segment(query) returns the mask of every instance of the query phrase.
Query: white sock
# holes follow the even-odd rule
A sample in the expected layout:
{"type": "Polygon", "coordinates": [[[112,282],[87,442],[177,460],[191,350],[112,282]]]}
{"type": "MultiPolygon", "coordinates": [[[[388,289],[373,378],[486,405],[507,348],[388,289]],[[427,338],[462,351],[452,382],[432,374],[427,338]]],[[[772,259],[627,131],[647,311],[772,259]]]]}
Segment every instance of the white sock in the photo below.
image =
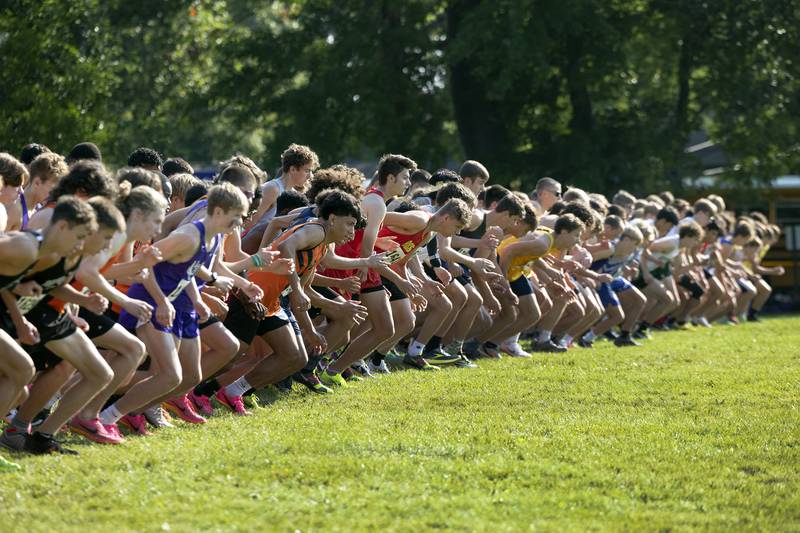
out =
{"type": "Polygon", "coordinates": [[[115,424],[123,415],[118,409],[115,402],[100,413],[100,417],[101,422],[105,425],[115,424]]]}
{"type": "Polygon", "coordinates": [[[539,333],[538,342],[543,343],[550,341],[552,332],[547,330],[541,330],[539,333]]]}
{"type": "Polygon", "coordinates": [[[252,387],[243,376],[237,380],[231,384],[225,387],[225,391],[228,396],[233,397],[237,396],[241,396],[248,390],[252,388],[252,387]]]}
{"type": "Polygon", "coordinates": [[[564,335],[561,339],[559,343],[560,345],[564,347],[568,347],[568,346],[573,339],[573,337],[569,335],[564,335]]]}
{"type": "Polygon", "coordinates": [[[408,355],[413,357],[421,355],[426,345],[420,342],[415,339],[410,343],[407,351],[408,355]]]}
{"type": "Polygon", "coordinates": [[[584,335],[583,340],[590,342],[594,340],[596,336],[593,331],[594,330],[590,330],[584,335]]]}

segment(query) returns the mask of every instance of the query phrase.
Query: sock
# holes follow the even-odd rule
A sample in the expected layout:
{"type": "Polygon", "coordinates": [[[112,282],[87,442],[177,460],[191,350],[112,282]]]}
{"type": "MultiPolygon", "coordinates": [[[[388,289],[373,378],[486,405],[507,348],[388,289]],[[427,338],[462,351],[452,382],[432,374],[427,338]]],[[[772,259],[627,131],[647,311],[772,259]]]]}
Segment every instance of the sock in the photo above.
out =
{"type": "Polygon", "coordinates": [[[101,412],[100,417],[101,422],[105,425],[115,424],[123,415],[117,408],[116,404],[113,404],[101,412]]]}
{"type": "Polygon", "coordinates": [[[561,339],[559,344],[564,347],[567,347],[572,342],[573,338],[572,336],[568,335],[564,335],[561,339]]]}
{"type": "Polygon", "coordinates": [[[431,338],[425,346],[425,352],[430,352],[434,350],[442,348],[442,337],[435,335],[431,337],[431,338]]]}
{"type": "Polygon", "coordinates": [[[379,366],[385,359],[386,357],[387,356],[376,351],[374,351],[370,357],[371,361],[374,366],[379,366]]]}
{"type": "Polygon", "coordinates": [[[316,356],[309,356],[307,365],[303,368],[303,372],[308,373],[312,372],[315,370],[321,359],[320,357],[316,356]]]}
{"type": "Polygon", "coordinates": [[[45,404],[44,409],[45,409],[49,410],[61,397],[61,393],[57,393],[45,404]]]}
{"type": "Polygon", "coordinates": [[[642,321],[639,326],[639,330],[642,331],[649,329],[651,326],[650,322],[642,321]]]}
{"type": "Polygon", "coordinates": [[[491,341],[486,341],[483,345],[487,348],[493,349],[497,349],[498,347],[499,346],[495,343],[491,341]]]}
{"type": "Polygon", "coordinates": [[[464,341],[462,340],[454,340],[452,344],[453,348],[455,348],[454,353],[457,354],[461,354],[463,351],[463,345],[464,341]]]}
{"type": "Polygon", "coordinates": [[[248,390],[252,387],[243,376],[237,380],[231,384],[225,387],[225,392],[229,397],[242,396],[243,393],[248,390]]]}
{"type": "Polygon", "coordinates": [[[409,345],[407,354],[412,357],[417,357],[421,355],[425,347],[425,344],[421,343],[415,339],[409,345]]]}
{"type": "Polygon", "coordinates": [[[123,395],[116,394],[112,394],[108,400],[106,401],[101,410],[103,410],[109,407],[118,401],[122,396],[123,395]]]}
{"type": "Polygon", "coordinates": [[[250,396],[254,394],[255,394],[256,390],[255,388],[250,388],[241,395],[244,397],[250,396]]]}
{"type": "Polygon", "coordinates": [[[218,381],[214,378],[201,383],[194,388],[194,395],[201,396],[210,397],[216,393],[221,387],[218,381]]]}
{"type": "Polygon", "coordinates": [[[591,329],[583,336],[583,340],[587,342],[592,342],[596,337],[595,333],[591,329]]]}
{"type": "Polygon", "coordinates": [[[631,334],[631,331],[621,330],[621,338],[629,338],[631,334]]]}
{"type": "Polygon", "coordinates": [[[551,331],[545,330],[541,330],[539,333],[538,342],[541,343],[545,343],[551,340],[551,331]]]}

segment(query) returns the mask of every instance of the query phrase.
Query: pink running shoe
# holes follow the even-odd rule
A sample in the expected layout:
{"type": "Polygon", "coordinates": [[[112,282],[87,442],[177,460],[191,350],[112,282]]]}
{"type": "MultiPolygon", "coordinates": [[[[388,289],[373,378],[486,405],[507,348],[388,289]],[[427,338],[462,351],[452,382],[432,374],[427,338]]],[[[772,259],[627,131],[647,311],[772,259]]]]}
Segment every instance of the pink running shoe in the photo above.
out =
{"type": "Polygon", "coordinates": [[[113,435],[108,433],[98,418],[90,419],[81,419],[74,416],[68,423],[68,427],[71,432],[78,434],[94,442],[104,444],[121,444],[122,440],[113,435]]]}
{"type": "Polygon", "coordinates": [[[193,403],[199,413],[204,416],[211,416],[213,413],[213,408],[210,397],[195,394],[192,390],[188,395],[189,400],[193,403]]]}
{"type": "Polygon", "coordinates": [[[253,414],[245,409],[241,396],[228,396],[224,388],[220,388],[215,395],[216,400],[221,404],[231,410],[235,414],[239,416],[249,416],[253,414]]]}
{"type": "Polygon", "coordinates": [[[186,395],[180,397],[171,399],[162,404],[165,409],[179,418],[189,423],[201,424],[206,422],[205,418],[196,413],[191,403],[188,399],[186,395]]]}
{"type": "Polygon", "coordinates": [[[151,435],[147,428],[147,423],[144,415],[140,414],[136,415],[125,415],[119,420],[119,424],[123,425],[131,434],[135,434],[143,436],[151,435]]]}
{"type": "Polygon", "coordinates": [[[107,433],[112,435],[118,438],[124,443],[124,437],[118,427],[116,423],[110,424],[102,424],[107,433]]]}

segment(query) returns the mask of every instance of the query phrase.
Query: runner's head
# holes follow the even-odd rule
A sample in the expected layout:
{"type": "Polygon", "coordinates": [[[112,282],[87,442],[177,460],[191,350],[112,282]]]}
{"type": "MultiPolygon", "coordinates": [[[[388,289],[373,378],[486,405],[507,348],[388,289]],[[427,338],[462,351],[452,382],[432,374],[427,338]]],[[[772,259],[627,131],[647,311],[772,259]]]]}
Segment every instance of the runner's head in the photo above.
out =
{"type": "Polygon", "coordinates": [[[478,199],[483,208],[489,210],[494,209],[497,203],[511,194],[510,190],[503,186],[498,184],[493,185],[485,188],[477,194],[478,199]]]}
{"type": "Polygon", "coordinates": [[[0,175],[2,178],[4,186],[0,194],[0,203],[5,204],[9,204],[14,202],[27,182],[29,174],[27,168],[19,161],[8,153],[2,152],[0,155],[0,175]]]}
{"type": "Polygon", "coordinates": [[[410,176],[410,188],[408,192],[410,194],[420,189],[428,187],[431,176],[429,172],[423,169],[418,169],[412,172],[410,176]]]}
{"type": "Polygon", "coordinates": [[[432,225],[436,232],[446,237],[451,237],[461,231],[470,221],[472,214],[472,210],[465,201],[457,198],[451,198],[440,207],[433,216],[434,222],[432,225]]]}
{"type": "Polygon", "coordinates": [[[462,181],[459,175],[453,171],[449,169],[439,169],[430,177],[429,181],[429,185],[434,186],[439,185],[443,183],[448,183],[452,182],[457,183],[461,183],[462,181]]]}
{"type": "Polygon", "coordinates": [[[579,242],[582,233],[585,229],[583,222],[573,214],[562,214],[557,218],[554,228],[554,245],[557,250],[567,250],[573,247],[579,242]]]}
{"type": "Polygon", "coordinates": [[[620,218],[614,215],[608,215],[603,222],[603,238],[606,240],[612,240],[620,238],[624,229],[622,221],[620,218]]]}
{"type": "Polygon", "coordinates": [[[635,252],[638,247],[642,244],[643,236],[640,230],[635,225],[627,225],[621,233],[615,247],[615,254],[619,256],[627,256],[635,252]]]}
{"type": "Polygon", "coordinates": [[[176,173],[169,176],[169,180],[171,185],[172,191],[170,199],[170,210],[173,211],[185,207],[185,200],[186,194],[191,187],[198,184],[202,184],[202,181],[198,178],[189,173],[176,173]]]}
{"type": "Polygon", "coordinates": [[[614,195],[612,199],[612,203],[622,208],[625,213],[625,217],[621,217],[624,221],[628,217],[633,209],[634,205],[636,201],[636,197],[630,193],[624,190],[620,190],[614,195]]]}
{"type": "Polygon", "coordinates": [[[309,202],[305,194],[299,192],[293,189],[289,189],[280,194],[276,200],[276,216],[282,216],[288,214],[296,208],[309,206],[309,202]]]}
{"type": "Polygon", "coordinates": [[[320,218],[328,222],[329,228],[328,240],[337,244],[343,244],[350,241],[354,238],[356,225],[362,218],[359,202],[354,196],[339,190],[327,190],[320,193],[315,200],[320,218]]]}
{"type": "Polygon", "coordinates": [[[121,212],[127,224],[128,239],[132,241],[147,242],[154,238],[161,232],[161,228],[168,205],[163,196],[150,187],[141,185],[132,189],[127,181],[120,184],[120,192],[117,202],[117,206],[121,212]]]}
{"type": "Polygon", "coordinates": [[[704,230],[703,242],[707,244],[711,244],[716,242],[724,233],[723,227],[720,222],[716,218],[712,218],[705,227],[704,230]]]}
{"type": "Polygon", "coordinates": [[[146,186],[151,188],[159,193],[163,194],[162,183],[159,173],[140,167],[123,167],[117,171],[116,178],[118,185],[128,181],[131,188],[142,186],[146,186]]]}
{"type": "Polygon", "coordinates": [[[117,193],[117,185],[100,161],[90,160],[79,160],[70,167],[68,174],[61,179],[51,192],[50,199],[54,201],[65,195],[74,195],[86,199],[95,196],[102,196],[114,200],[117,193]]]}
{"type": "Polygon", "coordinates": [[[37,143],[31,143],[24,146],[21,151],[20,160],[24,165],[30,165],[33,160],[37,157],[42,154],[52,152],[47,146],[37,143]]]}
{"type": "Polygon", "coordinates": [[[460,169],[459,174],[465,186],[471,190],[477,196],[484,188],[490,177],[489,173],[485,166],[479,162],[474,160],[467,160],[462,165],[460,169]]]}
{"type": "Polygon", "coordinates": [[[62,177],[68,173],[69,169],[64,159],[61,155],[51,152],[45,152],[34,159],[29,165],[30,179],[30,188],[34,202],[38,203],[44,201],[62,177]]]}
{"type": "Polygon", "coordinates": [[[751,259],[755,258],[763,245],[763,241],[757,237],[754,237],[746,242],[743,249],[745,256],[751,259]]]}
{"type": "Polygon", "coordinates": [[[69,256],[79,253],[83,247],[85,239],[92,233],[97,232],[98,226],[94,210],[88,202],[72,195],[60,196],[54,208],[49,227],[55,232],[56,254],[63,256],[69,256]]]}
{"type": "Polygon", "coordinates": [[[157,172],[161,172],[161,168],[163,164],[162,156],[154,149],[146,147],[139,147],[130,154],[127,163],[129,167],[138,167],[157,172]]]}
{"type": "Polygon", "coordinates": [[[435,192],[435,205],[440,206],[444,205],[449,200],[453,198],[459,199],[465,202],[471,210],[477,206],[477,198],[472,191],[462,184],[457,182],[448,182],[435,192]]]}
{"type": "Polygon", "coordinates": [[[248,201],[248,212],[250,204],[253,200],[259,183],[257,178],[250,167],[236,163],[225,166],[215,180],[216,184],[228,183],[239,189],[248,201]]]}
{"type": "Polygon", "coordinates": [[[66,157],[66,162],[70,166],[79,161],[86,160],[102,162],[102,155],[98,147],[94,143],[88,142],[83,142],[74,146],[66,157]]]}
{"type": "Polygon", "coordinates": [[[555,203],[561,199],[562,193],[562,186],[558,181],[550,177],[543,177],[537,181],[535,192],[536,199],[544,211],[549,211],[555,203]]]}
{"type": "Polygon", "coordinates": [[[680,247],[690,249],[696,247],[700,242],[703,236],[703,229],[697,222],[694,221],[681,225],[679,229],[680,247]]]}
{"type": "Polygon", "coordinates": [[[240,189],[230,183],[224,182],[213,186],[209,191],[208,196],[207,216],[208,222],[208,231],[215,233],[229,233],[242,224],[244,218],[248,211],[249,202],[240,189]]]}
{"type": "Polygon", "coordinates": [[[497,215],[495,224],[501,228],[504,232],[508,231],[522,220],[525,214],[525,204],[515,195],[509,194],[495,204],[494,211],[497,215]]]}
{"type": "Polygon", "coordinates": [[[312,149],[307,146],[292,143],[281,155],[281,165],[283,174],[287,179],[291,187],[303,187],[311,178],[313,173],[319,166],[318,156],[312,149]]]}
{"type": "Polygon", "coordinates": [[[700,199],[692,206],[693,216],[694,220],[702,227],[706,226],[712,217],[716,216],[716,207],[714,203],[705,199],[700,199]]]}
{"type": "Polygon", "coordinates": [[[313,203],[322,190],[333,189],[340,190],[349,194],[359,199],[364,195],[363,184],[365,179],[364,175],[357,169],[344,165],[338,164],[331,167],[325,168],[314,172],[307,188],[305,194],[309,202],[313,203]]]}
{"type": "Polygon", "coordinates": [[[734,243],[741,246],[745,244],[749,240],[755,236],[755,231],[754,227],[750,224],[746,222],[738,222],[734,229],[733,235],[733,239],[734,243]]]}
{"type": "Polygon", "coordinates": [[[524,216],[510,229],[509,233],[515,237],[520,238],[530,232],[535,230],[538,226],[538,218],[534,207],[528,202],[524,202],[524,216]]]}
{"type": "Polygon", "coordinates": [[[659,237],[666,235],[671,229],[679,224],[679,216],[676,210],[671,207],[666,207],[661,209],[656,216],[656,220],[654,224],[658,232],[659,237]]]}
{"type": "Polygon", "coordinates": [[[417,167],[416,163],[409,158],[402,155],[390,154],[385,154],[379,161],[377,173],[377,184],[384,189],[384,193],[387,199],[397,196],[403,196],[406,192],[410,185],[410,173],[414,171],[417,167]]]}
{"type": "Polygon", "coordinates": [[[193,168],[185,159],[178,157],[168,159],[163,163],[161,171],[168,179],[177,174],[187,174],[191,175],[195,172],[193,168]]]}
{"type": "Polygon", "coordinates": [[[89,199],[88,201],[94,212],[97,222],[98,230],[94,232],[85,239],[83,250],[83,254],[87,256],[94,255],[108,249],[115,234],[126,230],[126,224],[124,216],[116,206],[111,201],[106,198],[97,196],[89,199]]]}

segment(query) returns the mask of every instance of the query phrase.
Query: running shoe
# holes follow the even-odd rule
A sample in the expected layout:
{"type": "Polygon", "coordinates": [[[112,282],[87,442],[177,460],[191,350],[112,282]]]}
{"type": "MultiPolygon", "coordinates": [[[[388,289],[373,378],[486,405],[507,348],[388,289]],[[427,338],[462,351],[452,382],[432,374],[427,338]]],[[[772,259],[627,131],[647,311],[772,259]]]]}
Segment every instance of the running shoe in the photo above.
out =
{"type": "Polygon", "coordinates": [[[53,436],[46,436],[38,432],[34,433],[26,437],[24,450],[29,453],[37,455],[51,454],[78,455],[78,452],[70,449],[63,448],[60,442],[56,440],[53,436]]]}
{"type": "Polygon", "coordinates": [[[474,339],[463,342],[462,353],[468,356],[473,357],[479,355],[480,342],[474,339]]]}
{"type": "Polygon", "coordinates": [[[418,370],[429,371],[439,370],[439,368],[430,364],[421,356],[412,356],[407,354],[403,357],[402,361],[404,364],[418,370]]]}
{"type": "Polygon", "coordinates": [[[307,387],[311,391],[318,394],[326,394],[332,392],[330,388],[322,384],[319,378],[312,372],[308,373],[304,372],[299,372],[293,376],[295,381],[307,387]]]}
{"type": "Polygon", "coordinates": [[[504,343],[499,346],[500,351],[512,357],[523,358],[530,358],[531,354],[527,352],[522,348],[518,342],[513,342],[511,343],[504,343]]]}
{"type": "Polygon", "coordinates": [[[274,384],[274,385],[280,392],[287,393],[291,392],[293,380],[292,377],[289,377],[274,384]]]}
{"type": "Polygon", "coordinates": [[[470,360],[466,355],[462,354],[461,353],[459,361],[458,361],[453,365],[460,368],[476,368],[479,366],[470,360]]]}
{"type": "Polygon", "coordinates": [[[21,431],[17,428],[12,426],[7,426],[0,436],[0,445],[12,451],[23,451],[27,434],[27,433],[21,431]]]}
{"type": "Polygon", "coordinates": [[[533,351],[537,352],[558,353],[562,353],[567,351],[567,348],[554,343],[552,340],[549,340],[544,342],[536,342],[533,346],[533,351]]]}
{"type": "Polygon", "coordinates": [[[190,401],[195,405],[196,411],[201,415],[207,417],[213,415],[213,408],[210,397],[205,396],[196,394],[193,390],[188,393],[188,397],[190,401]]]}
{"type": "Polygon", "coordinates": [[[192,404],[188,399],[187,394],[180,397],[168,400],[161,405],[172,414],[186,422],[196,424],[202,424],[206,422],[206,419],[198,414],[194,409],[192,404]]]}
{"type": "Polygon", "coordinates": [[[703,317],[697,317],[692,320],[692,323],[696,326],[701,326],[707,328],[711,328],[712,326],[711,324],[705,316],[701,316],[703,317]]]}
{"type": "Polygon", "coordinates": [[[318,376],[323,385],[327,386],[331,388],[336,387],[347,387],[347,382],[344,377],[340,374],[331,374],[327,371],[321,371],[318,376]]]}
{"type": "Polygon", "coordinates": [[[486,342],[479,345],[478,350],[478,354],[484,357],[496,359],[500,359],[502,356],[498,350],[496,345],[486,342]]]}
{"type": "Polygon", "coordinates": [[[589,349],[589,348],[593,348],[593,341],[587,339],[583,337],[582,337],[576,341],[578,346],[589,349]]]}
{"type": "Polygon", "coordinates": [[[618,336],[614,331],[610,330],[603,334],[603,335],[606,339],[613,342],[617,337],[618,336]]]}
{"type": "Polygon", "coordinates": [[[8,460],[1,456],[0,457],[0,472],[10,472],[17,471],[21,469],[20,465],[12,462],[8,460]]]}
{"type": "Polygon", "coordinates": [[[242,397],[242,401],[246,408],[256,410],[262,408],[258,396],[255,394],[249,394],[242,397]]]}
{"type": "Polygon", "coordinates": [[[619,347],[636,346],[641,346],[641,344],[632,338],[628,335],[622,335],[614,341],[615,346],[619,347]]]}
{"type": "Polygon", "coordinates": [[[73,417],[68,423],[68,427],[71,432],[80,435],[93,442],[103,444],[121,444],[123,440],[109,433],[108,433],[98,418],[90,419],[81,419],[77,417],[73,417]]]}
{"type": "Polygon", "coordinates": [[[390,374],[391,372],[384,359],[381,359],[380,363],[377,365],[373,362],[371,358],[367,362],[369,369],[372,374],[390,374]]]}
{"type": "Polygon", "coordinates": [[[357,374],[364,378],[369,378],[373,376],[367,364],[362,360],[353,364],[350,368],[357,374]]]}
{"type": "Polygon", "coordinates": [[[241,396],[228,396],[223,387],[214,395],[217,402],[232,411],[236,416],[248,416],[252,415],[245,407],[241,396]]]}
{"type": "Polygon", "coordinates": [[[164,409],[160,406],[154,406],[143,411],[143,414],[149,424],[157,428],[170,428],[174,427],[164,409]]]}
{"type": "Polygon", "coordinates": [[[647,340],[652,339],[652,335],[649,328],[640,328],[632,334],[632,338],[637,339],[647,340]]]}
{"type": "Polygon", "coordinates": [[[441,348],[437,348],[424,353],[424,359],[429,363],[433,365],[444,365],[453,364],[457,362],[461,359],[460,355],[454,355],[447,352],[441,348]]]}
{"type": "Polygon", "coordinates": [[[116,423],[110,424],[102,424],[107,433],[112,435],[118,438],[124,443],[125,439],[116,423]]]}
{"type": "Polygon", "coordinates": [[[45,408],[35,415],[30,424],[31,431],[35,431],[35,429],[43,423],[49,416],[51,412],[51,408],[45,408]]]}
{"type": "Polygon", "coordinates": [[[147,428],[147,423],[146,418],[141,414],[137,415],[126,415],[121,418],[118,423],[125,427],[128,433],[143,436],[152,435],[147,428]]]}

